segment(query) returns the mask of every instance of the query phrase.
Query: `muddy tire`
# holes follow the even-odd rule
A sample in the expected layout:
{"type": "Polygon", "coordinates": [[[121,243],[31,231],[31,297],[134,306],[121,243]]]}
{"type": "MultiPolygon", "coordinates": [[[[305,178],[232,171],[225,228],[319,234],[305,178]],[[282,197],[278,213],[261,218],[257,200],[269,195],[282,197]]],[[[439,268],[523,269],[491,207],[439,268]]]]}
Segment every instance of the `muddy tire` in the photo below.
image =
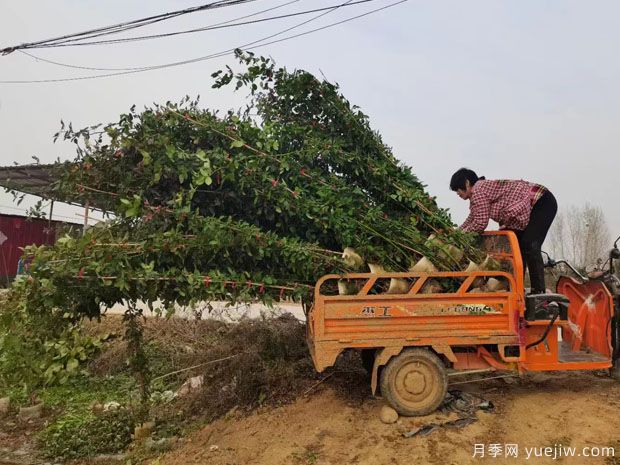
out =
{"type": "Polygon", "coordinates": [[[398,413],[405,416],[419,416],[431,413],[440,405],[444,398],[447,390],[447,373],[444,365],[438,356],[426,349],[420,348],[405,349],[401,354],[392,358],[382,372],[380,380],[381,392],[383,396],[398,413]]]}

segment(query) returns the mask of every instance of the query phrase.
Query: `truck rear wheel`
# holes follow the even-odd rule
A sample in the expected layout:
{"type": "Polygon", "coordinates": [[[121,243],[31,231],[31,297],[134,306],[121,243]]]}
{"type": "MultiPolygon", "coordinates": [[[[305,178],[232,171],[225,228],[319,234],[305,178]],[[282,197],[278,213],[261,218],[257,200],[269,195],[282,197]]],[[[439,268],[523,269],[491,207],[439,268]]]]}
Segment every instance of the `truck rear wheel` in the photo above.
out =
{"type": "Polygon", "coordinates": [[[391,406],[400,414],[406,416],[417,416],[429,414],[437,408],[444,399],[447,389],[447,375],[445,366],[436,354],[422,348],[414,348],[405,350],[391,359],[381,374],[381,392],[391,406]]]}

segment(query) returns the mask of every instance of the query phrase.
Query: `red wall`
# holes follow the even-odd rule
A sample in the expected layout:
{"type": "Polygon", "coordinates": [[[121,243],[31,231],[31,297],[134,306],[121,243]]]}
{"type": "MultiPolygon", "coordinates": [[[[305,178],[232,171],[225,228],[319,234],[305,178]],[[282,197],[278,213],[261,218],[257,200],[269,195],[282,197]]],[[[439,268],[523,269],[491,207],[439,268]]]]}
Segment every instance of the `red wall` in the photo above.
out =
{"type": "Polygon", "coordinates": [[[54,221],[50,222],[40,219],[28,219],[23,217],[8,215],[0,215],[0,240],[6,238],[0,246],[0,284],[6,284],[10,278],[14,277],[16,273],[18,261],[23,252],[21,248],[30,245],[54,244],[56,237],[56,229],[64,223],[54,221]]]}

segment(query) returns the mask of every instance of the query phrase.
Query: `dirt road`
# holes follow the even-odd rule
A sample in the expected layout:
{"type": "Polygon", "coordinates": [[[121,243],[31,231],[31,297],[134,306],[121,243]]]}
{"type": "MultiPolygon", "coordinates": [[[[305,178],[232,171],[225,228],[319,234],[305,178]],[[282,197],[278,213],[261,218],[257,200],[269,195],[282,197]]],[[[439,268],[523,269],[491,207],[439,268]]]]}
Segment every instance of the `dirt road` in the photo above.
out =
{"type": "Polygon", "coordinates": [[[404,438],[402,434],[424,424],[442,422],[456,418],[456,414],[436,414],[426,417],[402,418],[395,424],[383,424],[378,417],[383,401],[364,395],[357,397],[340,391],[340,387],[326,381],[306,398],[300,399],[293,404],[273,409],[265,409],[246,417],[237,416],[221,419],[195,433],[160,460],[162,465],[201,464],[228,465],[300,465],[357,464],[361,465],[414,464],[458,465],[479,463],[612,465],[620,463],[620,383],[591,373],[567,373],[556,375],[533,375],[508,385],[502,379],[457,387],[478,394],[495,403],[494,413],[477,411],[478,421],[461,429],[439,429],[425,437],[404,438]],[[506,444],[518,444],[517,458],[512,447],[511,456],[505,457],[506,444]],[[484,457],[474,457],[477,443],[484,451],[484,457]],[[551,457],[536,457],[550,447],[551,457]],[[571,454],[572,447],[575,457],[556,456],[571,454]]]}

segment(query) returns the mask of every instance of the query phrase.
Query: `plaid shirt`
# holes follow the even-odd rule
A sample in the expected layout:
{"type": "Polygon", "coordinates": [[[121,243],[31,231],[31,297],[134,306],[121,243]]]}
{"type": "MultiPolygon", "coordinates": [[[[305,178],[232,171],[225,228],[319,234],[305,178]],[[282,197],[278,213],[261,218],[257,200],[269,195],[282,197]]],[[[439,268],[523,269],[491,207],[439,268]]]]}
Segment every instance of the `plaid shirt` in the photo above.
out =
{"type": "Polygon", "coordinates": [[[473,185],[470,200],[470,214],[461,226],[462,230],[473,232],[483,232],[486,228],[490,218],[499,223],[501,229],[524,230],[528,223],[532,208],[545,191],[545,187],[540,185],[521,180],[479,180],[473,185]]]}

